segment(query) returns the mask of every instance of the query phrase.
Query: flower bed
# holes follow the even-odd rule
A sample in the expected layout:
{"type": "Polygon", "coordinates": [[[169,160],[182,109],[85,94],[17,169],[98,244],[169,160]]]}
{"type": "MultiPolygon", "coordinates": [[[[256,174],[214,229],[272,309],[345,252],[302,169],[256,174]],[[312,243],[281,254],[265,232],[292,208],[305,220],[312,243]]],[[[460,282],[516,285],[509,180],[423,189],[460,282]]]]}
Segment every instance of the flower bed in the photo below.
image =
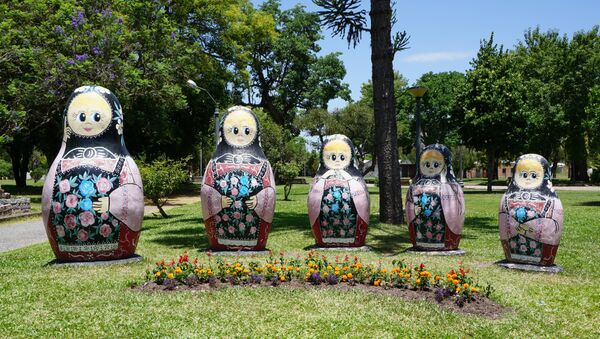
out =
{"type": "MultiPolygon", "coordinates": [[[[239,261],[227,262],[219,257],[215,258],[209,253],[207,262],[200,262],[197,258],[191,261],[187,253],[174,260],[157,262],[155,267],[147,272],[147,282],[139,287],[144,290],[166,290],[205,289],[239,285],[256,287],[263,286],[288,286],[292,287],[327,286],[344,290],[352,288],[356,288],[386,294],[398,295],[410,299],[431,299],[439,303],[452,304],[451,308],[458,309],[470,304],[487,304],[482,307],[488,309],[492,305],[494,315],[502,313],[502,308],[488,298],[492,289],[489,285],[483,288],[477,284],[469,274],[470,270],[460,266],[444,274],[438,274],[428,271],[424,263],[411,267],[403,261],[395,260],[389,268],[381,265],[363,264],[359,257],[337,256],[332,259],[310,251],[305,258],[297,257],[287,257],[282,254],[277,259],[270,255],[263,264],[256,261],[243,262],[239,261]]],[[[481,312],[476,310],[468,313],[487,314],[489,310],[481,312]]]]}

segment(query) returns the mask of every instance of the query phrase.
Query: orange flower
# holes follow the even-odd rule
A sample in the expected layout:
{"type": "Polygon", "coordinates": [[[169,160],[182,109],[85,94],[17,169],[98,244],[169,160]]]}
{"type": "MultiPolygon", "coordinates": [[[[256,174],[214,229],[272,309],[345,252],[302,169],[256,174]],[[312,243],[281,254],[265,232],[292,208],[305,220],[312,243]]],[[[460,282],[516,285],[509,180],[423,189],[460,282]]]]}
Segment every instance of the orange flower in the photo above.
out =
{"type": "Polygon", "coordinates": [[[420,279],[416,279],[416,283],[417,285],[421,283],[421,279],[419,278],[420,279]]]}
{"type": "Polygon", "coordinates": [[[469,286],[469,284],[468,283],[464,283],[463,286],[463,288],[467,289],[469,286]]]}
{"type": "Polygon", "coordinates": [[[351,272],[347,274],[348,279],[352,279],[353,278],[353,274],[351,272]]]}
{"type": "Polygon", "coordinates": [[[381,280],[382,279],[378,279],[374,281],[374,286],[380,286],[381,280]]]}

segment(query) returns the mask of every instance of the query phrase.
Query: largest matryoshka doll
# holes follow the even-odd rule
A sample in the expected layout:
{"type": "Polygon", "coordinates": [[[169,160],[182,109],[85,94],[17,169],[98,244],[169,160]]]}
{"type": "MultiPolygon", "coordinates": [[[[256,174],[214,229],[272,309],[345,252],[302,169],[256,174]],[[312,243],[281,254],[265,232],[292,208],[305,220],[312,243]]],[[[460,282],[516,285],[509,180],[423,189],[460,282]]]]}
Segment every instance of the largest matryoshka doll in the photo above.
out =
{"type": "Polygon", "coordinates": [[[138,168],[125,147],[123,136],[123,116],[121,106],[115,95],[107,89],[99,86],[84,86],[75,90],[69,99],[64,114],[65,129],[61,150],[51,166],[44,184],[42,196],[42,214],[49,241],[57,259],[65,261],[89,261],[127,258],[134,254],[140,233],[144,208],[142,184],[138,168]]]}
{"type": "Polygon", "coordinates": [[[337,134],[328,137],[321,149],[321,161],[308,195],[308,209],[309,219],[317,246],[324,247],[359,247],[364,245],[369,221],[370,205],[370,199],[368,191],[360,170],[356,167],[355,150],[353,144],[346,136],[337,134]]]}
{"type": "Polygon", "coordinates": [[[417,174],[409,188],[406,198],[406,214],[410,237],[415,249],[426,250],[454,250],[458,249],[464,222],[464,216],[465,208],[463,192],[452,171],[452,158],[450,150],[442,144],[433,144],[424,148],[419,160],[417,174]]]}
{"type": "Polygon", "coordinates": [[[264,250],[272,223],[275,205],[275,183],[271,167],[260,145],[260,128],[257,118],[250,109],[240,106],[234,106],[227,111],[222,120],[220,131],[221,139],[206,169],[201,190],[201,200],[205,224],[210,248],[214,250],[264,250]]]}
{"type": "Polygon", "coordinates": [[[527,154],[519,157],[512,170],[512,179],[501,201],[499,212],[499,223],[501,243],[507,260],[511,262],[539,265],[553,265],[563,228],[563,210],[561,202],[552,187],[550,167],[546,159],[538,154],[527,154]]]}

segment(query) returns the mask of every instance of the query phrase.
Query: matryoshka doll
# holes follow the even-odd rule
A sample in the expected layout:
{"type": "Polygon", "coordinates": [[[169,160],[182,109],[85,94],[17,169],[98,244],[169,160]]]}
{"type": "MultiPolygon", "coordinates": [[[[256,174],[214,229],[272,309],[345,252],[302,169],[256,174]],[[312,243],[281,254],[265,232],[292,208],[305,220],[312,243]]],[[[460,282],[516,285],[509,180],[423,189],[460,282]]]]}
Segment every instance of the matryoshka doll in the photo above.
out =
{"type": "Polygon", "coordinates": [[[411,241],[415,249],[426,250],[454,250],[458,249],[464,221],[465,206],[463,192],[452,171],[452,158],[450,150],[442,144],[433,144],[424,148],[419,160],[417,174],[409,188],[406,198],[406,215],[411,241]]]}
{"type": "Polygon", "coordinates": [[[499,211],[499,225],[501,242],[507,261],[529,264],[548,266],[553,265],[563,228],[563,210],[561,202],[552,187],[550,167],[546,159],[538,154],[527,154],[519,157],[512,170],[512,179],[501,201],[499,211]]]}
{"type": "Polygon", "coordinates": [[[355,152],[354,146],[350,139],[343,135],[338,135],[329,136],[321,147],[321,162],[308,194],[308,209],[309,219],[317,246],[324,247],[359,247],[364,245],[368,227],[370,212],[370,197],[363,177],[356,165],[355,152]]]}
{"type": "Polygon", "coordinates": [[[271,167],[260,145],[260,128],[257,118],[250,109],[240,106],[235,106],[228,109],[221,122],[220,134],[221,138],[205,172],[201,192],[201,200],[205,224],[210,248],[214,250],[264,250],[271,227],[275,206],[275,183],[271,167]]]}
{"type": "Polygon", "coordinates": [[[58,260],[67,261],[91,261],[127,258],[134,254],[139,236],[143,218],[144,204],[141,178],[137,167],[125,146],[123,136],[123,115],[121,106],[115,95],[109,90],[99,86],[83,86],[75,90],[68,100],[64,115],[64,135],[61,150],[51,166],[44,184],[42,196],[42,206],[43,218],[50,244],[58,260]]]}

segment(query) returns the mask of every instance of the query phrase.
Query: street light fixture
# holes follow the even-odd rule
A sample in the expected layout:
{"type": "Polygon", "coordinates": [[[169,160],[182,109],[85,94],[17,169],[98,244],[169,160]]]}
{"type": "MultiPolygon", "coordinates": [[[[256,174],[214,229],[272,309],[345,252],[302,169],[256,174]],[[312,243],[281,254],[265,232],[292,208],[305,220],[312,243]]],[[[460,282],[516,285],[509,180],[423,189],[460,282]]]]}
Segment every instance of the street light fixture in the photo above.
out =
{"type": "Polygon", "coordinates": [[[219,140],[219,107],[217,102],[208,90],[197,85],[193,80],[189,79],[187,82],[191,87],[201,90],[208,94],[208,95],[215,105],[214,117],[215,123],[215,130],[214,128],[215,136],[215,149],[218,144],[219,140]]]}
{"type": "Polygon", "coordinates": [[[419,161],[421,152],[421,142],[420,137],[421,133],[420,122],[420,102],[422,98],[425,94],[429,88],[422,86],[415,86],[408,89],[407,91],[416,98],[416,111],[415,115],[416,121],[416,138],[415,142],[416,156],[416,164],[419,161]]]}

